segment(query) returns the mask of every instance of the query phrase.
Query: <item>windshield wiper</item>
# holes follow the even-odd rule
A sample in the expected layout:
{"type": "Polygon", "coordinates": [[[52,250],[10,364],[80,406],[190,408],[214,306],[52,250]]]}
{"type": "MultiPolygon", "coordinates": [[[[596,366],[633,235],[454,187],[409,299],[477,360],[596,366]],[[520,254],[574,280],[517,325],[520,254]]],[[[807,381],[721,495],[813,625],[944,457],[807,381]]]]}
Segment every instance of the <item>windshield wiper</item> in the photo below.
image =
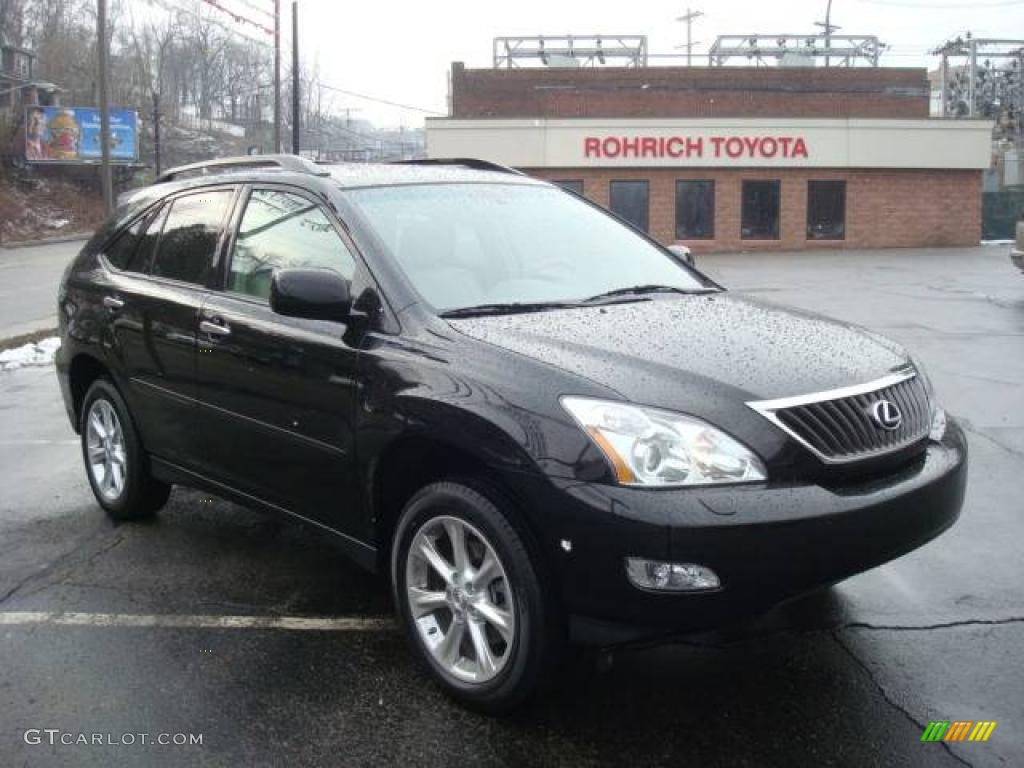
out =
{"type": "Polygon", "coordinates": [[[453,318],[537,312],[565,308],[571,308],[580,306],[579,302],[571,302],[559,301],[557,302],[519,302],[482,304],[454,309],[443,312],[439,315],[444,318],[453,318]]]}
{"type": "Polygon", "coordinates": [[[592,296],[586,299],[583,303],[595,303],[611,298],[625,296],[636,296],[640,297],[655,293],[675,293],[687,295],[715,292],[711,289],[687,289],[671,286],[655,284],[644,284],[616,289],[592,296]]]}

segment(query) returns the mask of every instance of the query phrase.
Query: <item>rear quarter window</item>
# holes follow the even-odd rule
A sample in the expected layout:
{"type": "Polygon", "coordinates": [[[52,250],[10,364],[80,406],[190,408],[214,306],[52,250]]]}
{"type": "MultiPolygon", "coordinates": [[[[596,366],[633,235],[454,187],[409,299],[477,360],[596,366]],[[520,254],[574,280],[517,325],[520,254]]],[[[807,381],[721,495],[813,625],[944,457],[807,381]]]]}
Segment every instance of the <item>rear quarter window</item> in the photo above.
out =
{"type": "Polygon", "coordinates": [[[139,255],[139,245],[148,222],[151,217],[142,217],[123,232],[108,246],[104,250],[104,256],[111,265],[120,270],[127,271],[141,271],[139,255]]]}

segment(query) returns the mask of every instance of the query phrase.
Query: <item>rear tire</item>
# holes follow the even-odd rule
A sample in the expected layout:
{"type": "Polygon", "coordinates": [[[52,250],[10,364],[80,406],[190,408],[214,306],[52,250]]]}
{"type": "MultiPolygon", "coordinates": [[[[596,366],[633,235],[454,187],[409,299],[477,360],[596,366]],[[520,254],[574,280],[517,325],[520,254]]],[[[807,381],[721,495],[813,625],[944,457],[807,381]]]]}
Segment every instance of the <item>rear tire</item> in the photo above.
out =
{"type": "Polygon", "coordinates": [[[88,479],[97,502],[114,520],[123,521],[141,519],[153,516],[168,500],[171,486],[152,477],[147,456],[144,452],[128,408],[117,389],[109,379],[99,378],[91,385],[84,398],[80,418],[81,445],[88,479]]]}
{"type": "Polygon", "coordinates": [[[406,505],[398,523],[392,549],[391,568],[395,603],[407,639],[417,657],[446,692],[466,707],[490,713],[505,712],[519,705],[538,689],[561,647],[557,616],[541,589],[539,571],[521,535],[512,524],[507,503],[498,494],[447,480],[423,487],[406,505]]]}

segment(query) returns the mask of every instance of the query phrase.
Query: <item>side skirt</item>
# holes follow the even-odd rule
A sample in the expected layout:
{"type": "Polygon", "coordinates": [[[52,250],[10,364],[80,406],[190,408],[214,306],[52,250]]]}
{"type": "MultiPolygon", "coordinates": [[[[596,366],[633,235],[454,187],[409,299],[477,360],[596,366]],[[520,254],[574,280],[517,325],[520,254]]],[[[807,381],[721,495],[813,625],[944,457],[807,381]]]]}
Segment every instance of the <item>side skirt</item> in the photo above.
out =
{"type": "Polygon", "coordinates": [[[331,534],[330,539],[335,544],[358,565],[373,573],[377,572],[378,568],[376,548],[331,527],[274,504],[267,502],[200,474],[159,458],[150,456],[150,464],[153,475],[158,479],[166,483],[183,485],[209,491],[224,498],[259,511],[302,522],[319,530],[331,534]]]}

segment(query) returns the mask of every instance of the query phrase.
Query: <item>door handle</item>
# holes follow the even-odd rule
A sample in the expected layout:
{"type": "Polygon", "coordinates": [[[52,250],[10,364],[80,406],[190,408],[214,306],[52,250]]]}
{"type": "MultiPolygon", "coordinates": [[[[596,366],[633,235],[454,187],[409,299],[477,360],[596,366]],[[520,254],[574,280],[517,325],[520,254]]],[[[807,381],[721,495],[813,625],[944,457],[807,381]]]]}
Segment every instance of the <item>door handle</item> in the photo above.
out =
{"type": "Polygon", "coordinates": [[[123,308],[125,304],[123,300],[113,296],[105,296],[103,299],[103,305],[107,308],[113,310],[118,310],[123,308]]]}
{"type": "Polygon", "coordinates": [[[231,333],[230,327],[225,324],[206,320],[202,320],[199,325],[200,331],[215,336],[225,336],[231,333]]]}

